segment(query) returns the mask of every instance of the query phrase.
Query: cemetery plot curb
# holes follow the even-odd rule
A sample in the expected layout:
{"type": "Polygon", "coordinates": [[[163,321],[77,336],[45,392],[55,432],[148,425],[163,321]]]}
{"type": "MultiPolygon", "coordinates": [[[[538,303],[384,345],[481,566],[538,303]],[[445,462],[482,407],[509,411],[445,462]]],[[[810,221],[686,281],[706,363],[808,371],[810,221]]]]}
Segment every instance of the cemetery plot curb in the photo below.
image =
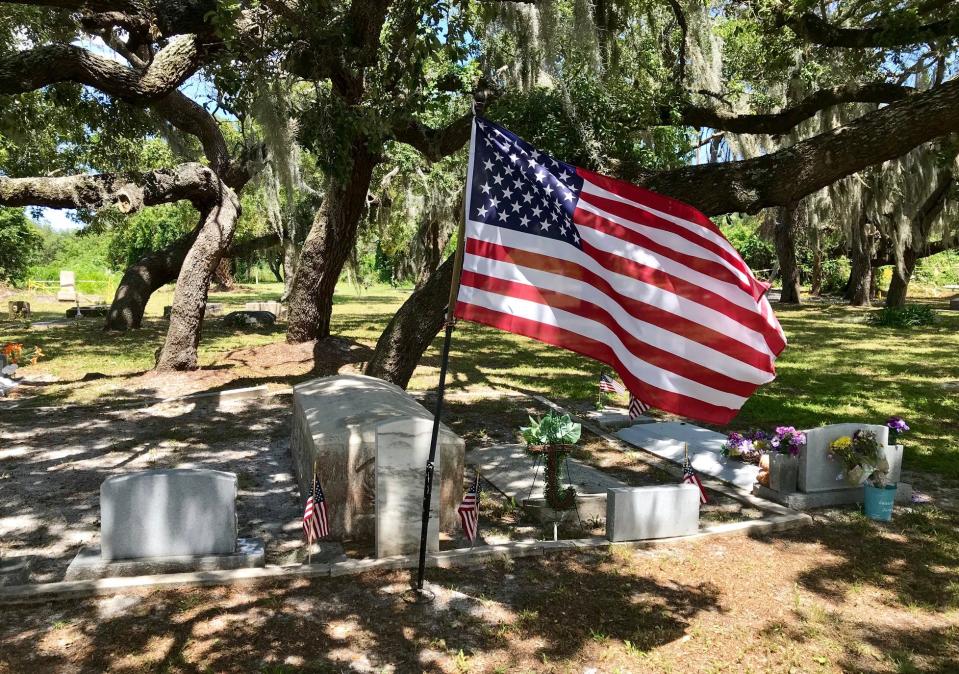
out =
{"type": "MultiPolygon", "coordinates": [[[[116,577],[84,581],[72,581],[0,587],[0,605],[26,604],[103,596],[138,589],[171,589],[324,577],[353,575],[378,570],[413,569],[418,564],[416,554],[378,559],[365,559],[310,565],[272,566],[219,571],[209,571],[129,577],[116,577]]],[[[441,568],[482,565],[493,561],[514,559],[579,549],[618,547],[645,549],[694,542],[707,538],[737,535],[758,535],[792,529],[811,523],[813,519],[807,514],[795,512],[762,519],[709,526],[690,536],[640,541],[611,542],[603,537],[550,541],[528,541],[450,550],[428,555],[428,566],[441,568]]]]}

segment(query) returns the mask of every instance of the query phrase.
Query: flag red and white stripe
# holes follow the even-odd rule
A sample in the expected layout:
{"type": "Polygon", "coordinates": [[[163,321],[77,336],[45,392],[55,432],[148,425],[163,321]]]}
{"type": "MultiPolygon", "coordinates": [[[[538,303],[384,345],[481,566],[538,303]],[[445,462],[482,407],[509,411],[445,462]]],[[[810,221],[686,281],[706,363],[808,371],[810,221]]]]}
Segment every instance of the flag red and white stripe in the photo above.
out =
{"type": "Polygon", "coordinates": [[[517,333],[597,359],[616,369],[630,393],[644,404],[687,417],[718,423],[729,422],[757,387],[775,378],[775,360],[787,342],[765,296],[766,285],[758,281],[716,225],[693,207],[636,186],[554,160],[490,121],[476,118],[471,141],[466,210],[464,262],[455,311],[457,317],[517,333]]]}
{"type": "Polygon", "coordinates": [[[622,384],[605,373],[602,373],[598,385],[600,391],[615,394],[621,394],[626,392],[626,388],[622,384]]]}
{"type": "Polygon", "coordinates": [[[690,460],[687,455],[684,461],[683,468],[683,475],[681,483],[691,484],[699,488],[700,495],[700,503],[705,505],[708,501],[706,491],[700,479],[692,467],[690,460]]]}
{"type": "Polygon", "coordinates": [[[325,497],[318,476],[314,475],[313,481],[305,505],[303,519],[303,528],[307,543],[309,545],[330,534],[325,497]]]}
{"type": "Polygon", "coordinates": [[[631,421],[637,419],[650,409],[650,407],[634,396],[630,396],[628,411],[628,416],[631,421]]]}
{"type": "Polygon", "coordinates": [[[464,497],[457,511],[460,517],[461,522],[465,535],[471,542],[476,539],[478,532],[479,510],[479,476],[477,473],[473,482],[464,497]]]}

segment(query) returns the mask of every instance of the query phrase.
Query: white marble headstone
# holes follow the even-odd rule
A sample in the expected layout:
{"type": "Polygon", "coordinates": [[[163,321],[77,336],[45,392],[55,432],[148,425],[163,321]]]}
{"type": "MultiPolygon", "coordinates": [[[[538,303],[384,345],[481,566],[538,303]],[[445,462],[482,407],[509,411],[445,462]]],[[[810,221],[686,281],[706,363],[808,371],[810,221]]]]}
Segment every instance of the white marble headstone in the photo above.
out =
{"type": "Polygon", "coordinates": [[[75,275],[73,271],[65,270],[61,270],[59,274],[59,288],[57,297],[58,301],[76,301],[75,275]]]}
{"type": "MultiPolygon", "coordinates": [[[[807,438],[807,444],[800,454],[799,461],[798,487],[801,492],[813,492],[839,489],[850,486],[839,477],[843,474],[843,465],[829,456],[829,445],[835,440],[843,436],[850,436],[856,431],[861,429],[873,432],[882,446],[888,446],[888,428],[883,425],[845,423],[825,426],[805,431],[807,438]]],[[[898,481],[898,466],[895,477],[898,481]]],[[[890,474],[890,482],[894,475],[890,474]]]]}
{"type": "MultiPolygon", "coordinates": [[[[405,418],[380,424],[376,429],[375,549],[377,558],[398,555],[418,554],[422,522],[423,491],[433,420],[422,418],[405,418]]],[[[427,541],[427,552],[434,552],[439,550],[440,466],[441,453],[437,451],[427,541]]]]}

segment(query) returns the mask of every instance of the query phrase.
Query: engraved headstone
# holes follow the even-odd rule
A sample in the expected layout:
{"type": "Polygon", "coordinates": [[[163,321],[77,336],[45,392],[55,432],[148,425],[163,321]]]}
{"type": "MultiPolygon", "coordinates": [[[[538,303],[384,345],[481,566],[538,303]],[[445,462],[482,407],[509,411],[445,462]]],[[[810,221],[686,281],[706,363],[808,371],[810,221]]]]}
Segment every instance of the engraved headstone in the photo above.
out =
{"type": "Polygon", "coordinates": [[[10,319],[25,318],[29,318],[31,314],[31,307],[29,302],[25,301],[8,301],[8,315],[10,319]]]}
{"type": "MultiPolygon", "coordinates": [[[[881,446],[888,446],[888,427],[881,425],[846,423],[825,426],[805,431],[807,442],[799,457],[798,487],[801,492],[811,492],[833,490],[849,486],[841,478],[843,465],[829,456],[829,445],[835,440],[843,436],[850,436],[860,429],[874,432],[881,446]]],[[[898,481],[901,456],[900,451],[895,466],[891,464],[890,481],[898,481]]]]}
{"type": "MultiPolygon", "coordinates": [[[[420,471],[424,468],[431,434],[423,435],[420,430],[433,424],[430,412],[399,387],[379,379],[360,375],[339,375],[310,380],[294,387],[294,409],[291,448],[301,499],[305,499],[315,466],[327,499],[331,539],[348,540],[373,546],[375,542],[377,511],[380,501],[378,484],[382,471],[377,469],[378,456],[382,450],[388,453],[383,459],[390,465],[397,465],[402,460],[390,454],[388,444],[395,442],[416,458],[400,465],[420,460],[420,471]]],[[[464,441],[441,423],[438,442],[434,492],[439,498],[439,527],[445,531],[451,531],[458,521],[456,509],[463,495],[464,441]]],[[[422,477],[413,494],[422,508],[423,484],[422,477]]]]}
{"type": "Polygon", "coordinates": [[[689,484],[671,484],[640,487],[610,488],[607,492],[607,509],[606,524],[607,538],[611,541],[639,540],[691,535],[698,532],[700,501],[700,491],[697,486],[689,484]]]}
{"type": "MultiPolygon", "coordinates": [[[[381,424],[377,429],[376,456],[376,520],[375,545],[377,557],[418,553],[422,526],[423,490],[432,426],[432,421],[422,417],[401,419],[381,424]]],[[[427,539],[427,551],[434,552],[439,550],[439,524],[440,488],[433,488],[427,539]]],[[[441,458],[438,454],[435,467],[436,475],[442,474],[441,458]]]]}
{"type": "Polygon", "coordinates": [[[237,531],[235,506],[237,479],[235,474],[218,471],[193,469],[169,469],[138,472],[109,478],[101,484],[101,555],[106,560],[152,557],[229,554],[235,551],[237,531]]]}

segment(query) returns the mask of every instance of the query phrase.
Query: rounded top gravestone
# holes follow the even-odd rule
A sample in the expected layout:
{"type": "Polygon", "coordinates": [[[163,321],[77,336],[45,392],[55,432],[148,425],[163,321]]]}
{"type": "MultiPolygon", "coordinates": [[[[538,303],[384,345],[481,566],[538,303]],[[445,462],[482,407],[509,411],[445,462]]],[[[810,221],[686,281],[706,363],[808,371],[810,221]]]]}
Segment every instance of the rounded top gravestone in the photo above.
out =
{"type": "Polygon", "coordinates": [[[230,554],[235,551],[237,532],[235,504],[237,488],[236,474],[218,471],[195,469],[165,469],[139,472],[109,478],[101,484],[101,555],[104,560],[230,554]]]}

